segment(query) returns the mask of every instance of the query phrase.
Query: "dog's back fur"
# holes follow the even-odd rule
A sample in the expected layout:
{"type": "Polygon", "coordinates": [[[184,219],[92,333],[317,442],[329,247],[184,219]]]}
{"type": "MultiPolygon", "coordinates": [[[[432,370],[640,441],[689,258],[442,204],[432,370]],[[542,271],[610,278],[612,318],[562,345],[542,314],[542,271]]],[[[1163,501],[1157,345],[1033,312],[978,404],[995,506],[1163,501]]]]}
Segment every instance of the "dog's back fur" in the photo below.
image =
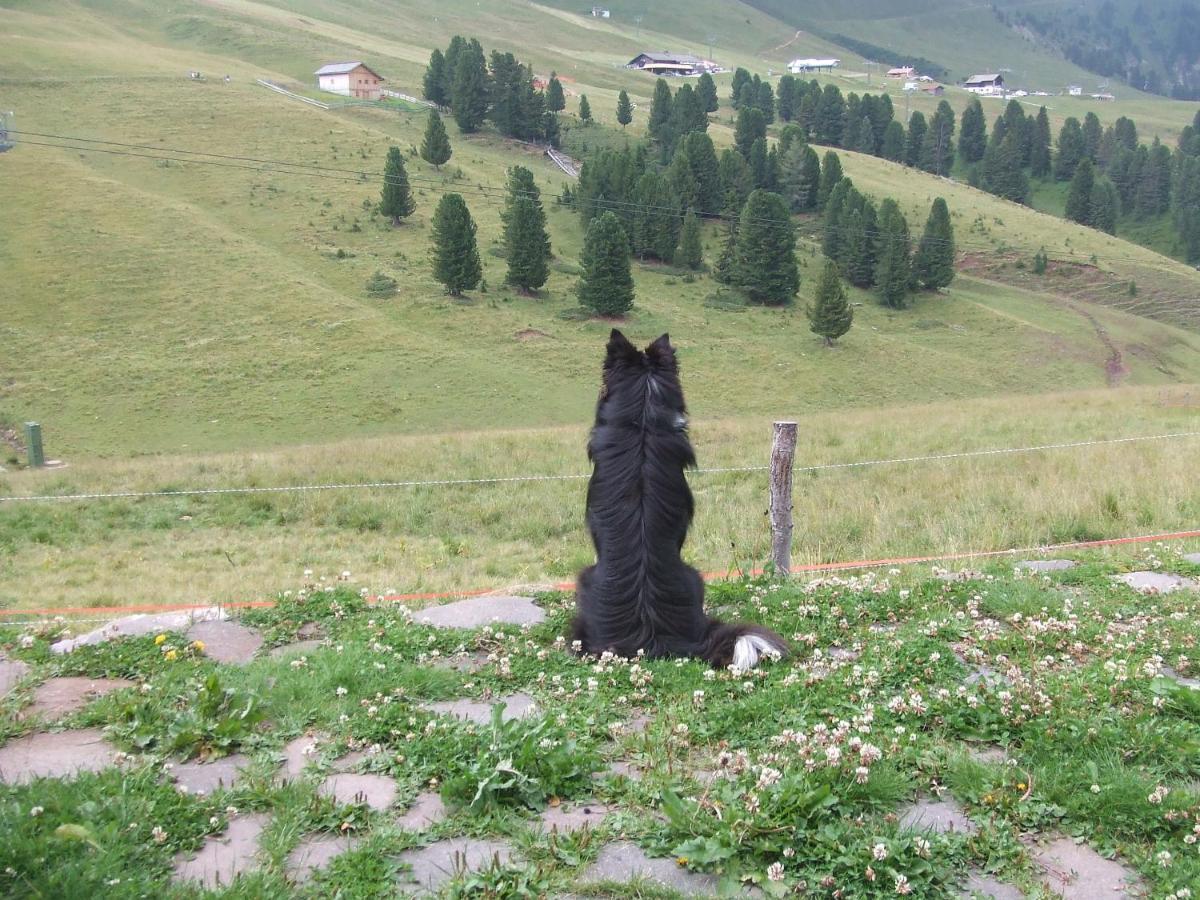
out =
{"type": "Polygon", "coordinates": [[[753,667],[761,656],[785,654],[788,645],[777,634],[753,625],[727,625],[706,616],[703,610],[704,584],[700,574],[682,561],[680,554],[695,508],[684,472],[696,460],[687,433],[687,418],[674,350],[665,333],[641,353],[619,331],[613,330],[607,349],[600,396],[587,452],[595,468],[588,487],[586,519],[597,554],[597,563],[581,571],[577,584],[574,635],[586,653],[609,651],[628,658],[643,650],[648,657],[695,656],[721,669],[733,663],[744,670],[753,667]]]}

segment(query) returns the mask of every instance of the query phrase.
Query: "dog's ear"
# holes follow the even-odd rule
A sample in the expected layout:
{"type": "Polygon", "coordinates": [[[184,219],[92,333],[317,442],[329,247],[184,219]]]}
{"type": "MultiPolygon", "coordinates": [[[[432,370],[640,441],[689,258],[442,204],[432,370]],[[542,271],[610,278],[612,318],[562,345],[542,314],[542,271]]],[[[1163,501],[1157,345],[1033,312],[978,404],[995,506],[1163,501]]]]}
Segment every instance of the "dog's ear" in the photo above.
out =
{"type": "Polygon", "coordinates": [[[620,359],[636,356],[638,352],[632,343],[617,329],[612,329],[607,346],[607,352],[606,363],[610,364],[620,359]]]}
{"type": "Polygon", "coordinates": [[[677,370],[677,365],[675,349],[670,343],[669,334],[664,333],[647,347],[646,355],[657,367],[673,371],[677,370]]]}

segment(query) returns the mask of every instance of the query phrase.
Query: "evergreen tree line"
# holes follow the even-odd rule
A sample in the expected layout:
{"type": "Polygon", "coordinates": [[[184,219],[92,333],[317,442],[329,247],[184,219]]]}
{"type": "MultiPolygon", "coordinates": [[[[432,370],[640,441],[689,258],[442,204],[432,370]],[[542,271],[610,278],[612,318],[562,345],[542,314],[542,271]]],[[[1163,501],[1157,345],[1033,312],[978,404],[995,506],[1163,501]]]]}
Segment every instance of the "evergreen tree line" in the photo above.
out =
{"type": "Polygon", "coordinates": [[[505,136],[528,141],[544,141],[556,146],[559,139],[559,125],[556,113],[565,107],[564,91],[556,76],[552,76],[545,90],[534,89],[532,70],[509,53],[494,51],[486,58],[480,41],[455,35],[445,52],[437,48],[433,51],[423,79],[423,97],[438,106],[451,108],[456,123],[463,133],[474,133],[488,120],[505,136]]]}

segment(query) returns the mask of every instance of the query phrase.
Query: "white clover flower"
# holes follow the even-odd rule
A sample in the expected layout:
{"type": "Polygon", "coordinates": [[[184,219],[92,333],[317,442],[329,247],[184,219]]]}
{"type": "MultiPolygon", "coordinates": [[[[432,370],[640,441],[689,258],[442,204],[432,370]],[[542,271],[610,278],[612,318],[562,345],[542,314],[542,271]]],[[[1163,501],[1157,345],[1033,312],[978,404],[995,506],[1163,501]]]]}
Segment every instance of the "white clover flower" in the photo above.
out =
{"type": "Polygon", "coordinates": [[[161,844],[165,842],[168,836],[167,832],[160,826],[155,826],[152,830],[151,834],[153,839],[156,844],[161,844]]]}
{"type": "Polygon", "coordinates": [[[872,856],[877,861],[883,861],[888,857],[889,853],[887,846],[881,842],[875,844],[872,849],[872,856]]]}
{"type": "Polygon", "coordinates": [[[1102,790],[1098,784],[1092,784],[1090,788],[1091,793],[1095,794],[1099,794],[1102,790]]]}
{"type": "Polygon", "coordinates": [[[902,874],[895,875],[895,890],[898,895],[907,895],[911,893],[912,888],[906,876],[902,874]]]}
{"type": "Polygon", "coordinates": [[[35,806],[30,809],[30,816],[35,818],[41,816],[45,809],[41,806],[35,806]]]}
{"type": "Polygon", "coordinates": [[[784,868],[782,864],[778,862],[775,862],[770,865],[767,870],[767,876],[769,880],[775,882],[782,881],[784,877],[784,868]]]}
{"type": "Polygon", "coordinates": [[[1172,854],[1168,851],[1165,850],[1158,853],[1156,856],[1159,866],[1163,868],[1169,868],[1172,864],[1172,854]]]}

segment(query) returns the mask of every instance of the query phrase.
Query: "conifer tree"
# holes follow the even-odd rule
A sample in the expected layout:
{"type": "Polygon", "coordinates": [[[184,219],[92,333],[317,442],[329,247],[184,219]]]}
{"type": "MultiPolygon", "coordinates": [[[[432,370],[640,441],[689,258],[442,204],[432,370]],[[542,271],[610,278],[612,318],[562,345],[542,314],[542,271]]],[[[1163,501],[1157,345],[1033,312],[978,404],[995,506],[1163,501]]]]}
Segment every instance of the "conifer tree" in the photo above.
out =
{"type": "Polygon", "coordinates": [[[666,81],[659,77],[656,81],[647,127],[650,137],[655,140],[664,141],[670,121],[672,109],[672,97],[670,89],[666,81]]]}
{"type": "Polygon", "coordinates": [[[655,258],[665,262],[670,261],[678,244],[680,227],[680,206],[678,197],[669,179],[652,171],[641,175],[635,187],[635,204],[632,226],[628,233],[631,251],[641,259],[655,258]]]}
{"type": "Polygon", "coordinates": [[[385,167],[383,188],[381,197],[380,210],[382,214],[391,218],[393,226],[399,226],[402,219],[407,217],[415,211],[415,202],[412,196],[403,159],[398,147],[392,146],[388,151],[385,167]]]}
{"type": "Polygon", "coordinates": [[[799,288],[799,272],[795,255],[795,233],[786,204],[778,194],[756,189],[748,199],[740,215],[731,282],[743,291],[752,302],[773,305],[788,304],[799,288]]]}
{"type": "Polygon", "coordinates": [[[766,123],[762,112],[755,107],[743,106],[739,111],[736,122],[734,140],[737,150],[749,161],[750,151],[755,141],[761,138],[765,140],[766,136],[766,123]]]}
{"type": "Polygon", "coordinates": [[[612,211],[606,211],[593,219],[587,230],[581,262],[583,273],[577,288],[577,295],[582,306],[601,316],[620,316],[633,307],[634,288],[630,264],[630,251],[628,239],[619,219],[612,211]]]}
{"type": "Polygon", "coordinates": [[[679,239],[679,243],[674,256],[674,263],[679,266],[683,266],[692,270],[699,270],[703,263],[703,251],[699,218],[692,209],[688,209],[683,221],[679,239]]]}
{"type": "Polygon", "coordinates": [[[947,101],[943,100],[939,104],[926,132],[921,151],[921,168],[936,175],[944,176],[949,174],[954,154],[953,136],[955,129],[955,114],[947,101]]]}
{"type": "Polygon", "coordinates": [[[545,104],[548,111],[556,113],[562,111],[565,107],[566,103],[564,90],[555,72],[552,72],[546,89],[546,97],[545,104]]]}
{"type": "Polygon", "coordinates": [[[448,106],[448,98],[445,93],[446,73],[446,62],[445,57],[440,49],[434,49],[431,54],[428,66],[423,78],[423,98],[439,106],[448,106]]]}
{"type": "Polygon", "coordinates": [[[471,290],[479,285],[482,275],[482,268],[476,242],[476,226],[462,197],[456,193],[447,193],[442,198],[437,207],[432,224],[433,246],[433,266],[435,278],[443,284],[450,296],[460,296],[464,290],[471,290]]]}
{"type": "Polygon", "coordinates": [[[632,105],[629,97],[626,91],[622,89],[619,94],[616,112],[616,117],[618,122],[623,128],[632,122],[632,105]]]}
{"type": "Polygon", "coordinates": [[[874,205],[862,197],[860,202],[856,202],[840,220],[841,236],[839,251],[839,263],[847,281],[859,287],[868,287],[873,283],[876,254],[877,215],[874,205]]]}
{"type": "Polygon", "coordinates": [[[516,166],[510,170],[507,184],[508,192],[505,209],[501,215],[504,226],[504,242],[508,266],[506,281],[525,293],[534,292],[548,280],[551,246],[546,227],[546,217],[532,173],[524,167],[516,166]]]}
{"type": "Polygon", "coordinates": [[[768,151],[765,138],[761,137],[755,140],[747,157],[747,161],[752,178],[756,188],[769,189],[768,151]]]}
{"type": "Polygon", "coordinates": [[[463,134],[477,132],[487,116],[489,99],[487,64],[481,46],[477,40],[473,39],[458,54],[452,81],[450,100],[455,120],[463,134]]]}
{"type": "Polygon", "coordinates": [[[763,114],[765,123],[769,125],[775,121],[775,97],[774,92],[769,82],[763,81],[758,85],[756,106],[763,114]]]}
{"type": "Polygon", "coordinates": [[[920,111],[913,113],[909,121],[905,151],[904,162],[911,167],[917,167],[920,163],[921,153],[928,127],[925,117],[920,111]]]}
{"type": "Polygon", "coordinates": [[[903,125],[899,122],[892,119],[885,128],[883,141],[879,153],[883,158],[894,162],[903,162],[905,154],[905,133],[903,125]]]}
{"type": "Polygon", "coordinates": [[[876,144],[873,124],[869,116],[864,116],[860,122],[855,149],[859,152],[870,155],[875,155],[876,151],[876,144]]]}
{"type": "Polygon", "coordinates": [[[444,79],[442,85],[442,95],[446,101],[447,106],[452,102],[453,84],[457,69],[457,63],[462,53],[468,46],[467,40],[458,34],[451,39],[444,57],[444,79]]]}
{"type": "Polygon", "coordinates": [[[698,212],[705,214],[719,214],[723,206],[723,195],[720,177],[718,157],[711,136],[702,132],[694,132],[687,135],[681,146],[685,151],[695,189],[694,206],[698,212]]]}
{"type": "Polygon", "coordinates": [[[754,76],[754,80],[744,83],[740,89],[738,101],[736,108],[740,110],[746,108],[756,108],[759,101],[758,86],[760,82],[758,76],[754,76]]]}
{"type": "Polygon", "coordinates": [[[829,194],[824,210],[822,244],[824,255],[830,259],[836,261],[841,260],[844,231],[844,216],[848,201],[855,192],[851,178],[844,177],[837,182],[829,194]]]}
{"type": "Polygon", "coordinates": [[[743,67],[738,67],[733,75],[731,87],[731,103],[735,109],[740,109],[740,99],[742,90],[745,84],[751,83],[751,77],[749,72],[743,67]]]}
{"type": "Polygon", "coordinates": [[[811,212],[817,208],[818,196],[820,185],[820,160],[812,146],[794,141],[784,154],[781,163],[781,191],[793,212],[811,212]]]}
{"type": "Polygon", "coordinates": [[[982,159],[987,146],[987,134],[986,121],[983,109],[978,97],[974,96],[969,102],[967,107],[962,116],[959,144],[959,153],[967,164],[978,162],[982,159]]]}
{"type": "Polygon", "coordinates": [[[696,93],[690,84],[683,84],[673,97],[670,124],[673,139],[677,141],[694,132],[705,132],[708,126],[708,118],[696,93]]]}
{"type": "Polygon", "coordinates": [[[1051,135],[1047,109],[1043,105],[1040,109],[1032,131],[1029,156],[1031,175],[1037,178],[1043,178],[1051,173],[1051,135]]]}
{"type": "Polygon", "coordinates": [[[578,118],[584,123],[590,123],[592,120],[592,116],[589,103],[586,94],[582,94],[580,97],[578,118]]]}
{"type": "Polygon", "coordinates": [[[852,326],[853,313],[841,283],[837,267],[832,261],[826,261],[818,283],[814,300],[807,308],[811,331],[824,339],[825,346],[832,347],[834,341],[848,332],[852,326]]]}
{"type": "Polygon", "coordinates": [[[1173,219],[1176,230],[1180,237],[1186,260],[1192,263],[1200,262],[1200,156],[1188,154],[1181,154],[1177,179],[1177,184],[1173,200],[1173,219]]]}
{"type": "Polygon", "coordinates": [[[438,169],[451,158],[452,150],[442,119],[436,109],[430,109],[427,124],[420,152],[421,158],[438,169]]]}
{"type": "Polygon", "coordinates": [[[908,225],[895,200],[887,197],[880,206],[879,225],[880,237],[878,261],[876,267],[876,283],[885,305],[900,310],[907,305],[907,298],[912,279],[908,225]]]}
{"type": "Polygon", "coordinates": [[[1024,203],[1027,198],[1029,185],[1020,161],[1020,139],[1021,132],[1019,128],[1004,128],[993,131],[993,138],[989,143],[980,168],[980,186],[991,193],[1018,203],[1024,203]],[[1002,134],[1003,138],[998,141],[997,137],[1002,134]]]}
{"type": "Polygon", "coordinates": [[[815,113],[815,122],[812,128],[816,142],[834,146],[841,146],[842,142],[846,108],[846,102],[836,85],[827,84],[821,94],[815,113]]]}
{"type": "Polygon", "coordinates": [[[1084,154],[1095,164],[1098,160],[1098,154],[1103,130],[1100,120],[1094,111],[1089,111],[1085,116],[1081,129],[1084,147],[1084,154]]]}
{"type": "Polygon", "coordinates": [[[830,149],[825,154],[821,164],[821,172],[817,200],[819,209],[824,209],[834,188],[843,178],[843,172],[838,155],[830,149]]]}
{"type": "Polygon", "coordinates": [[[1058,153],[1055,160],[1054,171],[1055,179],[1059,181],[1069,181],[1074,177],[1076,169],[1080,162],[1087,155],[1081,126],[1077,118],[1070,117],[1065,120],[1058,137],[1058,153]]]}
{"type": "Polygon", "coordinates": [[[722,194],[722,211],[734,216],[738,215],[754,188],[753,180],[747,164],[743,156],[731,148],[724,148],[719,161],[719,172],[722,194]]]}
{"type": "Polygon", "coordinates": [[[919,244],[913,260],[913,274],[925,288],[935,290],[949,285],[955,276],[955,251],[953,229],[947,205],[943,198],[939,197],[934,200],[919,244]]]}
{"type": "Polygon", "coordinates": [[[1089,217],[1091,226],[1109,234],[1115,234],[1119,207],[1119,199],[1114,185],[1108,178],[1101,176],[1095,178],[1092,193],[1089,204],[1089,217]]]}
{"type": "Polygon", "coordinates": [[[1091,225],[1091,202],[1094,183],[1094,173],[1091,161],[1085,156],[1076,166],[1069,189],[1066,203],[1065,216],[1070,220],[1085,225],[1091,225]]]}
{"type": "Polygon", "coordinates": [[[713,274],[714,279],[722,284],[731,286],[733,282],[734,265],[736,258],[737,236],[736,218],[730,217],[727,221],[725,237],[722,246],[713,274]]]}
{"type": "Polygon", "coordinates": [[[796,117],[796,86],[797,82],[794,76],[790,74],[784,74],[780,79],[776,93],[776,102],[778,118],[784,122],[790,122],[796,117]]]}
{"type": "Polygon", "coordinates": [[[703,72],[699,78],[696,87],[697,95],[701,102],[702,109],[707,113],[716,112],[719,107],[718,94],[715,82],[709,72],[703,72]]]}

